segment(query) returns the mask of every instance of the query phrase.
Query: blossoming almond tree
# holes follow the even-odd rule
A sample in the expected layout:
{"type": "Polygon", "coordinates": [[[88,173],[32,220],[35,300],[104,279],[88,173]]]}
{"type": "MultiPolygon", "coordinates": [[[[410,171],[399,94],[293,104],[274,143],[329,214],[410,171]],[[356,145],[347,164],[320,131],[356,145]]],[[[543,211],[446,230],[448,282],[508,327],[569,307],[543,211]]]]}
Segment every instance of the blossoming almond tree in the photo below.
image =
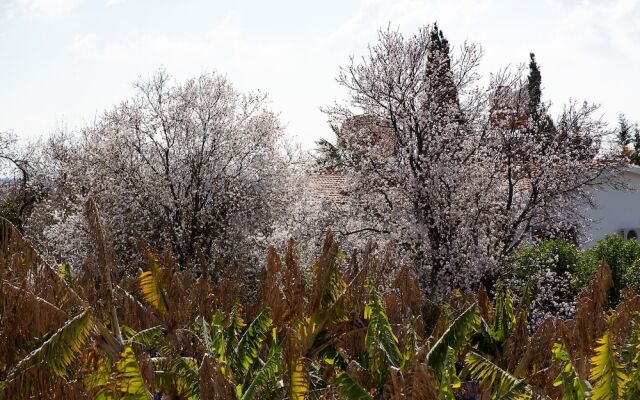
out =
{"type": "Polygon", "coordinates": [[[455,287],[473,287],[482,277],[490,287],[507,254],[527,237],[534,227],[554,227],[569,221],[576,223],[578,206],[589,200],[586,188],[611,171],[615,164],[598,157],[601,137],[608,132],[595,116],[596,107],[585,104],[569,103],[555,123],[548,115],[548,105],[540,101],[540,75],[532,55],[531,75],[525,78],[523,69],[496,73],[487,87],[480,87],[477,70],[483,52],[477,46],[466,43],[455,57],[441,30],[434,24],[408,37],[391,30],[381,31],[378,40],[361,60],[354,59],[339,73],[338,82],[348,90],[348,100],[327,110],[334,123],[342,125],[341,134],[355,165],[349,169],[352,196],[356,200],[347,219],[361,221],[353,231],[387,232],[403,248],[408,260],[415,266],[432,296],[437,297],[455,287]]]}
{"type": "Polygon", "coordinates": [[[175,84],[165,72],[160,71],[148,79],[137,82],[135,96],[106,112],[92,125],[83,130],[79,139],[62,141],[51,157],[63,167],[55,176],[55,192],[41,208],[39,219],[45,226],[45,243],[58,243],[60,226],[81,228],[81,205],[89,195],[97,198],[113,231],[114,243],[119,254],[136,242],[134,237],[138,234],[158,246],[170,244],[181,262],[193,258],[198,247],[206,253],[229,258],[243,253],[245,244],[261,244],[270,233],[272,222],[288,201],[291,177],[288,158],[285,153],[283,132],[277,115],[270,110],[267,96],[261,92],[241,93],[225,77],[215,73],[206,73],[180,84],[175,84]]]}

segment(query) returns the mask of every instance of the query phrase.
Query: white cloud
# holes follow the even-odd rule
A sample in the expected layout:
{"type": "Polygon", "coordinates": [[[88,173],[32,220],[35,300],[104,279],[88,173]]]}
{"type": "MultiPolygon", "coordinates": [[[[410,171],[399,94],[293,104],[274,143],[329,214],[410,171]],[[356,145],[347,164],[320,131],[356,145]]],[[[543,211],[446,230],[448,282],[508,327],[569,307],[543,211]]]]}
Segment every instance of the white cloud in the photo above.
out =
{"type": "Polygon", "coordinates": [[[29,11],[48,16],[56,16],[64,14],[70,11],[80,4],[83,0],[17,0],[17,4],[24,10],[29,11]]]}
{"type": "Polygon", "coordinates": [[[129,0],[107,0],[106,3],[107,7],[114,6],[126,3],[129,0]]]}
{"type": "Polygon", "coordinates": [[[316,135],[326,129],[325,118],[318,108],[330,101],[322,99],[322,93],[326,91],[326,83],[332,84],[333,72],[318,73],[317,61],[323,57],[313,49],[301,49],[288,42],[272,41],[261,43],[250,40],[240,31],[225,21],[204,35],[182,39],[160,35],[141,36],[128,40],[116,41],[89,34],[76,36],[69,47],[73,53],[87,60],[93,60],[111,70],[127,70],[131,79],[135,79],[135,75],[147,75],[162,66],[179,80],[192,77],[203,71],[216,70],[227,75],[242,90],[264,90],[270,94],[274,110],[282,112],[282,120],[288,127],[288,132],[310,142],[308,131],[312,129],[316,135]]]}
{"type": "MultiPolygon", "coordinates": [[[[295,37],[260,37],[242,29],[242,15],[231,12],[216,26],[205,33],[176,36],[163,31],[147,32],[134,31],[116,41],[107,31],[75,36],[70,49],[80,57],[107,71],[109,81],[124,84],[163,66],[179,80],[213,69],[226,73],[242,90],[263,89],[271,94],[274,109],[282,112],[282,119],[291,134],[297,135],[310,146],[318,136],[329,134],[325,116],[318,109],[342,98],[346,94],[334,81],[339,66],[347,64],[349,55],[359,55],[366,51],[367,43],[375,42],[376,30],[389,24],[407,34],[414,32],[419,27],[436,20],[454,46],[467,38],[481,43],[488,52],[481,69],[486,74],[510,63],[526,62],[529,51],[535,51],[542,66],[546,98],[555,102],[555,112],[571,97],[601,102],[608,119],[621,111],[629,113],[632,119],[640,118],[631,108],[635,93],[640,92],[639,83],[630,78],[640,65],[640,0],[619,0],[585,1],[548,0],[542,2],[513,4],[506,0],[462,0],[454,2],[443,0],[424,1],[412,0],[362,0],[353,13],[334,20],[336,24],[315,36],[302,39],[295,37]]],[[[104,0],[108,3],[122,0],[104,0]]]]}
{"type": "Polygon", "coordinates": [[[16,16],[15,15],[15,11],[11,4],[9,3],[0,2],[0,19],[10,20],[11,19],[16,16]]]}
{"type": "Polygon", "coordinates": [[[605,120],[612,124],[616,124],[616,115],[621,112],[627,113],[632,120],[640,119],[636,105],[636,95],[640,89],[640,81],[633,78],[640,67],[640,0],[619,0],[568,2],[557,0],[549,0],[558,16],[557,22],[551,39],[539,43],[538,48],[542,57],[543,78],[549,97],[556,100],[555,110],[559,111],[561,103],[570,97],[580,100],[584,99],[602,105],[601,110],[605,120]]]}
{"type": "Polygon", "coordinates": [[[604,47],[610,47],[632,58],[640,59],[640,0],[614,0],[613,1],[599,2],[588,1],[580,4],[570,11],[563,22],[564,31],[571,35],[587,51],[594,51],[593,46],[595,44],[604,47]]]}
{"type": "Polygon", "coordinates": [[[419,27],[435,22],[453,25],[455,24],[456,28],[481,19],[490,7],[492,0],[473,0],[449,1],[443,0],[429,1],[407,0],[386,1],[382,0],[363,0],[355,14],[340,25],[338,29],[328,35],[324,42],[332,42],[357,41],[359,45],[370,40],[375,36],[376,31],[389,25],[391,29],[398,29],[404,33],[414,32],[419,27]]]}
{"type": "Polygon", "coordinates": [[[73,40],[71,44],[71,48],[78,54],[85,56],[95,56],[99,51],[97,44],[97,38],[95,34],[84,34],[80,35],[77,35],[73,40]]]}

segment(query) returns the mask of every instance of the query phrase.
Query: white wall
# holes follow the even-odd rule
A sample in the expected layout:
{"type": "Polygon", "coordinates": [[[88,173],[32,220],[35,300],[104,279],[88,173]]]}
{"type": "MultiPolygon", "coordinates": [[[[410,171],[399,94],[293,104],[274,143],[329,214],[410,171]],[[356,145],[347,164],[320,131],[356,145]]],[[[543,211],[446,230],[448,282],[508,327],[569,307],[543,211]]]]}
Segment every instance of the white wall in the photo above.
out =
{"type": "Polygon", "coordinates": [[[594,187],[592,194],[597,208],[588,208],[585,214],[591,221],[584,231],[584,237],[582,241],[582,247],[588,247],[594,244],[594,242],[606,235],[616,233],[622,229],[636,228],[640,228],[640,167],[633,167],[624,171],[622,179],[629,186],[630,190],[618,190],[601,186],[594,187]]]}

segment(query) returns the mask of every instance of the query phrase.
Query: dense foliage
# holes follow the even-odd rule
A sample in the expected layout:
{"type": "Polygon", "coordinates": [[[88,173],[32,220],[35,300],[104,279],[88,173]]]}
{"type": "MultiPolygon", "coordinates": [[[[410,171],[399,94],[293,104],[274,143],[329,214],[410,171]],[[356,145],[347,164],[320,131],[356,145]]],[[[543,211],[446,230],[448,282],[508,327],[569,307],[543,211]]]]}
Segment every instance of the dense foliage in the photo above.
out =
{"type": "Polygon", "coordinates": [[[577,264],[576,277],[579,284],[583,284],[591,278],[595,272],[597,261],[601,260],[607,263],[610,267],[612,271],[613,283],[610,293],[609,300],[612,305],[617,304],[625,290],[637,288],[640,283],[640,245],[638,241],[634,240],[625,240],[621,237],[617,235],[609,235],[597,242],[593,247],[588,249],[583,252],[577,264]]]}
{"type": "MultiPolygon", "coordinates": [[[[523,246],[517,249],[511,256],[510,267],[504,273],[504,279],[511,288],[517,291],[522,291],[528,288],[532,289],[532,313],[530,319],[531,325],[536,326],[548,317],[570,318],[574,314],[576,296],[584,282],[577,282],[576,276],[578,276],[576,271],[580,253],[576,246],[558,239],[551,239],[535,245],[523,246]]],[[[594,273],[597,266],[597,259],[591,266],[594,273]]],[[[592,272],[588,278],[592,278],[592,272]]]]}
{"type": "Polygon", "coordinates": [[[619,114],[618,125],[616,141],[619,151],[620,156],[628,159],[633,164],[640,166],[640,128],[637,123],[633,124],[629,122],[624,114],[619,114]]]}
{"type": "Polygon", "coordinates": [[[503,71],[492,75],[488,86],[481,85],[477,71],[483,53],[478,46],[467,43],[454,52],[442,31],[434,24],[407,36],[389,29],[382,32],[363,58],[355,58],[339,72],[338,81],[348,92],[347,100],[328,110],[333,121],[341,127],[338,134],[352,163],[345,170],[349,180],[349,192],[359,207],[346,207],[342,223],[348,232],[367,232],[379,240],[392,240],[398,245],[402,259],[412,265],[432,299],[438,299],[457,287],[473,287],[481,281],[492,286],[512,251],[535,231],[546,237],[548,230],[570,231],[582,225],[579,209],[590,202],[589,186],[613,184],[618,160],[599,157],[601,139],[608,131],[595,115],[597,107],[586,104],[569,103],[555,120],[549,113],[549,105],[542,100],[541,71],[532,54],[527,75],[524,68],[503,71]]]}
{"type": "MultiPolygon", "coordinates": [[[[306,261],[323,245],[318,238],[330,228],[347,249],[361,249],[372,239],[379,243],[393,243],[399,259],[416,274],[429,299],[437,302],[456,288],[474,289],[480,282],[491,289],[508,266],[511,253],[534,233],[542,237],[565,237],[577,232],[585,221],[581,212],[592,200],[592,186],[616,186],[619,170],[630,157],[603,157],[602,138],[610,132],[597,116],[597,106],[570,102],[557,117],[552,117],[543,95],[542,69],[532,53],[527,67],[508,68],[490,76],[485,84],[478,73],[483,54],[481,46],[467,42],[459,48],[452,46],[435,23],[407,36],[390,29],[382,30],[363,58],[355,58],[340,70],[336,81],[345,89],[346,99],[325,110],[337,137],[336,144],[320,140],[316,154],[302,155],[285,135],[278,114],[271,109],[268,95],[258,91],[240,91],[223,75],[211,71],[178,83],[162,70],[134,83],[134,95],[105,111],[77,132],[61,132],[31,146],[18,147],[15,135],[0,132],[0,167],[9,166],[13,176],[1,186],[0,199],[13,209],[0,210],[16,224],[49,262],[81,264],[92,249],[83,220],[84,204],[91,196],[100,206],[109,227],[115,252],[129,270],[135,270],[140,260],[134,249],[138,236],[144,237],[155,249],[169,246],[181,265],[187,268],[197,263],[198,253],[231,264],[255,265],[269,245],[295,236],[306,261]],[[320,170],[343,178],[327,198],[312,189],[312,175],[320,170]]],[[[634,132],[631,123],[626,123],[622,141],[630,148],[634,132]]]]}
{"type": "Polygon", "coordinates": [[[637,399],[640,393],[640,244],[610,235],[586,251],[563,239],[576,239],[583,222],[581,211],[592,203],[591,186],[619,188],[617,171],[639,157],[640,131],[622,117],[615,154],[603,156],[601,140],[608,132],[592,105],[571,103],[554,119],[542,97],[542,73],[533,53],[527,66],[493,74],[486,88],[479,83],[480,47],[468,43],[456,53],[436,24],[407,37],[393,30],[382,31],[366,55],[341,69],[337,82],[347,90],[346,101],[326,110],[338,139],[335,145],[322,139],[311,163],[286,141],[279,119],[262,92],[240,92],[224,76],[210,72],[177,84],[163,70],[135,84],[136,94],[98,117],[95,122],[73,135],[62,133],[30,148],[17,148],[15,136],[0,132],[0,159],[9,163],[14,174],[0,186],[0,399],[441,399],[637,399]],[[347,187],[314,192],[304,171],[342,182],[347,187]]]}
{"type": "Polygon", "coordinates": [[[41,145],[41,157],[26,164],[24,185],[36,185],[39,181],[44,189],[30,213],[20,213],[26,233],[50,260],[81,262],[90,245],[78,239],[84,237],[83,204],[90,197],[96,198],[110,224],[114,245],[119,256],[131,260],[136,235],[142,235],[156,247],[170,245],[177,258],[184,262],[195,258],[197,247],[209,256],[230,258],[258,256],[266,247],[266,238],[270,237],[276,219],[280,219],[296,192],[295,168],[289,156],[278,115],[270,109],[267,95],[260,92],[240,92],[222,74],[206,73],[183,82],[176,82],[165,72],[161,70],[148,78],[137,81],[133,96],[103,113],[91,124],[74,134],[57,134],[41,145]]]}
{"type": "Polygon", "coordinates": [[[530,322],[535,326],[548,317],[570,318],[574,314],[576,297],[581,289],[595,276],[600,262],[605,262],[612,271],[612,285],[609,292],[608,306],[615,307],[624,297],[625,292],[639,289],[640,269],[640,243],[635,240],[626,240],[618,235],[609,235],[596,242],[593,247],[581,250],[573,244],[557,239],[546,240],[534,245],[521,246],[511,256],[510,267],[504,271],[503,278],[511,288],[517,291],[529,287],[537,289],[532,293],[532,314],[530,322]]]}
{"type": "MultiPolygon", "coordinates": [[[[233,268],[220,269],[201,258],[199,274],[179,267],[168,249],[159,254],[141,240],[137,247],[147,266],[136,277],[117,274],[112,248],[93,201],[86,206],[88,226],[96,250],[89,261],[73,272],[66,263],[57,268],[47,263],[7,220],[2,220],[0,232],[1,269],[0,360],[0,398],[103,399],[322,399],[517,399],[541,398],[568,399],[634,399],[640,388],[639,362],[640,358],[640,297],[628,291],[615,309],[607,309],[609,290],[614,280],[607,264],[599,262],[595,274],[576,299],[575,312],[566,320],[548,316],[534,331],[526,331],[534,302],[530,285],[518,292],[499,286],[492,295],[481,286],[475,296],[455,290],[437,305],[425,298],[410,270],[396,263],[390,252],[367,248],[363,257],[348,256],[340,251],[331,234],[327,235],[322,252],[310,268],[301,267],[293,240],[280,251],[270,248],[260,277],[255,281],[233,268]],[[257,284],[257,293],[246,289],[257,284]]],[[[558,271],[575,266],[576,250],[557,242],[550,242],[533,249],[523,250],[515,266],[539,261],[558,271]]]]}

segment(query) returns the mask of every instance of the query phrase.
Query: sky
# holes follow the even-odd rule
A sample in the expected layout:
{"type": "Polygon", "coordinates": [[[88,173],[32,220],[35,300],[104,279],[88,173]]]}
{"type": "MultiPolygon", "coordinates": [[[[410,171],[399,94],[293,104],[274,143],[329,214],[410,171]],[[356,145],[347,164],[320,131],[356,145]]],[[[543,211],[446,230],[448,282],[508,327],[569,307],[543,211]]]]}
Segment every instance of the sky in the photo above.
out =
{"type": "Polygon", "coordinates": [[[133,83],[163,68],[179,81],[213,70],[226,75],[241,91],[260,90],[269,93],[272,109],[279,113],[287,134],[309,149],[319,137],[333,137],[321,108],[347,97],[335,80],[340,66],[348,65],[349,57],[365,54],[368,44],[375,42],[378,30],[389,26],[408,35],[435,20],[454,47],[467,40],[481,44],[485,52],[480,72],[486,77],[494,70],[527,62],[532,50],[541,66],[545,99],[553,104],[552,110],[558,113],[570,98],[600,104],[602,117],[613,125],[619,112],[624,113],[633,121],[640,120],[640,0],[579,1],[575,0],[352,0],[229,1],[209,0],[0,0],[0,131],[11,131],[28,141],[63,129],[74,131],[98,118],[104,111],[134,94],[133,83]]]}

